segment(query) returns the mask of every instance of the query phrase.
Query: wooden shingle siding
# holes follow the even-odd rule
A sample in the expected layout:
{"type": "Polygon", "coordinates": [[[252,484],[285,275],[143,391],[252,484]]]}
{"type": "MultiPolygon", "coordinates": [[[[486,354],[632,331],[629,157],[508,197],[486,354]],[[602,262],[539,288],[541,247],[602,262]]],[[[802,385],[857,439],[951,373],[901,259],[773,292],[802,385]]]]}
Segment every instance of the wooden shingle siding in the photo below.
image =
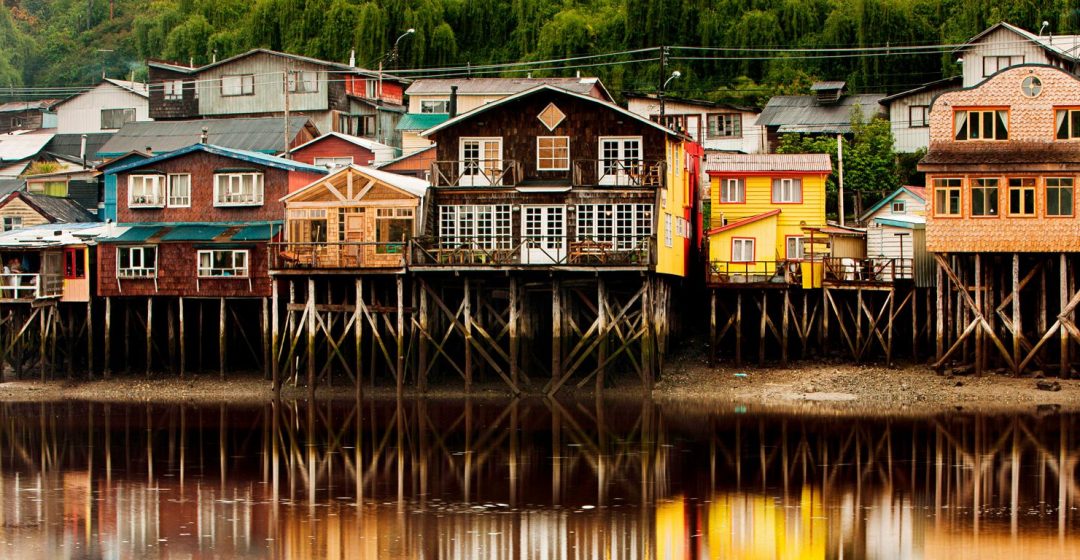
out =
{"type": "Polygon", "coordinates": [[[197,79],[196,75],[150,65],[148,74],[150,103],[149,108],[150,117],[155,120],[167,120],[196,118],[199,114],[198,100],[196,95],[197,79]],[[185,82],[180,100],[166,100],[164,96],[164,83],[172,80],[181,80],[185,82]]]}
{"type": "MultiPolygon", "coordinates": [[[[133,279],[116,279],[117,244],[101,243],[97,250],[98,295],[103,297],[116,296],[174,296],[197,297],[270,297],[271,285],[267,267],[268,250],[266,243],[251,243],[233,244],[228,247],[248,250],[249,268],[249,278],[197,278],[197,253],[200,248],[211,248],[209,244],[183,243],[157,243],[157,278],[133,279]]],[[[134,245],[154,245],[152,242],[134,245]]]]}
{"type": "Polygon", "coordinates": [[[292,152],[290,157],[296,161],[315,165],[315,158],[348,157],[352,157],[354,165],[371,166],[375,157],[373,152],[364,147],[337,137],[330,136],[292,152]]]}

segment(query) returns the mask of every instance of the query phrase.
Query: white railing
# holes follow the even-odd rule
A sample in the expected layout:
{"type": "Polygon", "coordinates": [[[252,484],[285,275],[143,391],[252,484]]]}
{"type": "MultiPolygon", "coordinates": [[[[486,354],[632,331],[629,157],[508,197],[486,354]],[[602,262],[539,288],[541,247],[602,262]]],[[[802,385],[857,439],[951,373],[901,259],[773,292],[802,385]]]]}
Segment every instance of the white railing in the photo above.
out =
{"type": "Polygon", "coordinates": [[[61,296],[63,292],[63,277],[58,274],[14,273],[0,274],[0,300],[29,300],[61,296]]]}

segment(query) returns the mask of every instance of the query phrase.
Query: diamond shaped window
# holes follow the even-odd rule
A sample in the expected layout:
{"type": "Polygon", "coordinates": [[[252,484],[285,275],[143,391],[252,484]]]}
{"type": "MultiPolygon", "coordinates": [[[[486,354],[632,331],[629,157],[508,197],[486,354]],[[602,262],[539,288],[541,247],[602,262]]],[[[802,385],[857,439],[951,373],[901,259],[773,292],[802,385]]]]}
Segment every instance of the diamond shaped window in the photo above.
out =
{"type": "Polygon", "coordinates": [[[554,103],[550,103],[538,116],[538,119],[547,127],[549,131],[553,131],[565,118],[566,116],[554,103]]]}

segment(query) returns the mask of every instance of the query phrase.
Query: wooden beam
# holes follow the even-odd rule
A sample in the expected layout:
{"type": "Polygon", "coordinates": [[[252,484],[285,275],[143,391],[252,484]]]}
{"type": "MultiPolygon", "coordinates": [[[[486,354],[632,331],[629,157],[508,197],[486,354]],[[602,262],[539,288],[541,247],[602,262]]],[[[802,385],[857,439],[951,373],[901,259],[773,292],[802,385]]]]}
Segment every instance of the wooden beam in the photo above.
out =
{"type": "MultiPolygon", "coordinates": [[[[356,384],[355,391],[356,400],[359,407],[363,394],[363,371],[362,348],[362,319],[364,303],[363,300],[363,277],[357,276],[355,283],[354,322],[353,324],[354,336],[354,362],[355,373],[354,375],[356,384]]],[[[352,176],[350,172],[349,178],[351,190],[352,176]]],[[[359,470],[359,463],[357,467],[359,470]]]]}
{"type": "Polygon", "coordinates": [[[314,278],[309,277],[307,283],[307,302],[306,331],[307,335],[306,360],[307,383],[309,394],[314,395],[316,380],[315,376],[316,372],[316,316],[315,303],[316,299],[314,278]]]}
{"type": "Polygon", "coordinates": [[[562,292],[560,279],[552,279],[552,367],[551,376],[554,381],[559,380],[562,376],[563,372],[562,355],[562,334],[563,323],[562,292]]]}
{"type": "Polygon", "coordinates": [[[105,296],[105,309],[103,351],[103,377],[108,380],[111,376],[111,318],[112,297],[105,296]]]}
{"type": "Polygon", "coordinates": [[[227,346],[226,313],[226,299],[223,297],[219,299],[219,377],[224,381],[227,359],[227,346]]]}
{"type": "Polygon", "coordinates": [[[403,394],[405,371],[404,326],[404,304],[403,285],[404,281],[402,275],[396,276],[396,294],[397,302],[396,325],[396,363],[397,391],[398,397],[403,394]]]}
{"type": "Polygon", "coordinates": [[[609,352],[608,343],[609,328],[607,323],[606,306],[607,296],[604,278],[602,275],[597,277],[597,319],[598,331],[597,335],[600,340],[597,355],[598,365],[596,378],[595,395],[599,396],[602,392],[604,388],[607,357],[609,352]]]}
{"type": "MultiPolygon", "coordinates": [[[[184,303],[185,299],[182,295],[178,300],[178,348],[179,358],[178,363],[180,379],[183,379],[186,373],[186,342],[185,335],[186,335],[184,303]]],[[[273,280],[273,284],[276,286],[276,280],[273,280]]]]}
{"type": "Polygon", "coordinates": [[[514,385],[519,386],[520,380],[521,361],[520,352],[521,342],[520,338],[521,304],[520,300],[521,298],[519,282],[517,276],[511,276],[510,281],[510,294],[509,339],[510,376],[514,385]]]}

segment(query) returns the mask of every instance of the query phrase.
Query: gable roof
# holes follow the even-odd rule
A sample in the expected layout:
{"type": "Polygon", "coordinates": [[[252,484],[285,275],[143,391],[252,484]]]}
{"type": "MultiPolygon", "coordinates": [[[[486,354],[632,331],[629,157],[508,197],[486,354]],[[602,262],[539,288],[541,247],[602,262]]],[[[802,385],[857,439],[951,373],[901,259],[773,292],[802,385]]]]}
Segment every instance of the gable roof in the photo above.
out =
{"type": "Polygon", "coordinates": [[[199,151],[269,167],[291,171],[300,171],[321,174],[326,174],[326,170],[320,167],[294,161],[263,153],[229,148],[207,144],[193,144],[183,148],[142,160],[129,162],[109,169],[106,173],[118,173],[127,171],[185,155],[194,152],[199,151]]]}
{"type": "Polygon", "coordinates": [[[764,213],[739,219],[732,221],[725,225],[714,228],[707,231],[707,235],[711,235],[734,229],[778,215],[781,213],[781,209],[775,209],[764,213]]]}
{"type": "Polygon", "coordinates": [[[878,101],[883,105],[888,106],[894,101],[916,94],[933,91],[948,91],[954,89],[958,89],[962,88],[963,78],[962,74],[926,83],[915,88],[887,96],[878,101]]]}
{"type": "Polygon", "coordinates": [[[193,74],[198,71],[198,67],[189,66],[162,60],[147,59],[147,65],[150,67],[156,67],[180,73],[193,74]]]}
{"type": "Polygon", "coordinates": [[[378,169],[397,163],[402,162],[408,159],[419,155],[425,152],[436,149],[436,144],[429,145],[429,146],[407,153],[388,161],[377,164],[374,167],[378,169]]]}
{"type": "Polygon", "coordinates": [[[330,138],[337,138],[369,150],[376,154],[387,150],[394,151],[393,147],[373,140],[344,134],[337,132],[329,132],[313,139],[301,145],[289,150],[289,153],[294,153],[306,147],[326,140],[330,138]]]}
{"type": "Polygon", "coordinates": [[[852,132],[851,119],[851,111],[854,106],[860,106],[868,118],[884,113],[884,107],[879,103],[886,96],[882,94],[856,94],[842,96],[837,102],[826,104],[819,103],[816,96],[795,95],[789,96],[775,96],[770,98],[756,120],[756,126],[779,127],[779,132],[824,133],[848,133],[852,132]]]}
{"type": "Polygon", "coordinates": [[[97,217],[88,211],[75,201],[68,198],[55,197],[18,190],[10,193],[0,200],[0,209],[16,199],[20,199],[36,211],[51,223],[67,223],[98,222],[97,217]]]}
{"type": "MultiPolygon", "coordinates": [[[[665,102],[692,105],[707,108],[728,109],[737,111],[759,113],[760,109],[755,107],[735,105],[735,104],[698,99],[680,97],[664,94],[665,102]]],[[[658,96],[654,93],[647,93],[631,91],[623,91],[623,97],[627,99],[636,99],[659,100],[658,96]]]]}
{"type": "Polygon", "coordinates": [[[450,119],[419,134],[425,137],[463,121],[484,113],[494,108],[519,99],[545,91],[552,92],[573,97],[593,103],[607,110],[611,110],[661,131],[672,136],[681,137],[680,134],[649,119],[611,103],[586,95],[577,93],[547,84],[542,84],[529,89],[488,103],[450,119]]]}
{"type": "MultiPolygon", "coordinates": [[[[245,52],[214,62],[198,67],[194,72],[201,72],[222,66],[258,54],[263,54],[290,59],[295,61],[318,65],[338,70],[370,76],[378,76],[383,80],[407,83],[405,79],[385,72],[381,73],[372,70],[337,62],[325,60],[263,48],[255,48],[245,52]]],[[[158,66],[178,71],[182,66],[158,62],[158,66]]]]}
{"type": "Polygon", "coordinates": [[[711,174],[738,173],[785,172],[832,173],[831,157],[827,154],[743,154],[722,152],[718,153],[708,153],[705,171],[711,174]]]}
{"type": "Polygon", "coordinates": [[[149,98],[148,87],[145,83],[113,79],[105,77],[102,81],[95,85],[87,88],[83,91],[60,101],[54,104],[51,108],[55,109],[81,96],[86,95],[103,86],[111,86],[144,98],[149,98]]]}
{"type": "Polygon", "coordinates": [[[432,78],[415,80],[405,91],[406,95],[450,95],[452,86],[458,86],[457,95],[511,95],[532,89],[540,85],[550,85],[565,90],[588,95],[596,86],[608,101],[613,100],[610,94],[599,78],[592,77],[570,78],[564,77],[547,77],[543,78],[432,78]]]}
{"type": "Polygon", "coordinates": [[[318,179],[296,191],[290,193],[280,199],[283,202],[291,200],[318,188],[340,175],[351,172],[362,175],[413,196],[420,198],[424,197],[430,185],[428,181],[416,178],[383,171],[369,167],[361,166],[353,164],[336,170],[328,176],[318,179]]]}
{"type": "Polygon", "coordinates": [[[57,99],[42,99],[40,100],[14,101],[0,103],[0,113],[13,112],[21,112],[31,110],[48,110],[55,104],[61,100],[57,99]]]}
{"type": "Polygon", "coordinates": [[[395,129],[401,131],[423,131],[441,124],[450,119],[449,114],[443,113],[406,113],[399,121],[395,129]]]}
{"type": "Polygon", "coordinates": [[[26,134],[8,134],[0,135],[0,162],[14,162],[30,158],[38,155],[53,138],[55,134],[36,132],[26,134]]]}
{"type": "Polygon", "coordinates": [[[959,53],[974,47],[977,42],[992,33],[1000,29],[1005,29],[1042,48],[1049,53],[1073,61],[1080,61],[1080,35],[1057,35],[1049,34],[1042,36],[1005,22],[1001,21],[989,27],[971,38],[964,44],[954,49],[953,53],[959,53]]]}
{"type": "MultiPolygon", "coordinates": [[[[180,121],[139,121],[126,123],[96,154],[99,158],[114,157],[134,151],[145,151],[148,147],[155,153],[170,152],[200,141],[203,127],[207,128],[207,143],[227,148],[275,154],[283,152],[286,148],[284,137],[285,119],[275,117],[256,117],[250,118],[208,119],[180,121]]],[[[290,144],[305,128],[317,137],[319,131],[306,116],[289,117],[288,124],[291,137],[290,144]]]]}
{"type": "Polygon", "coordinates": [[[925,192],[925,187],[901,186],[885,197],[876,204],[867,210],[860,216],[859,220],[864,221],[875,213],[902,193],[906,193],[921,200],[926,203],[925,192]]]}

